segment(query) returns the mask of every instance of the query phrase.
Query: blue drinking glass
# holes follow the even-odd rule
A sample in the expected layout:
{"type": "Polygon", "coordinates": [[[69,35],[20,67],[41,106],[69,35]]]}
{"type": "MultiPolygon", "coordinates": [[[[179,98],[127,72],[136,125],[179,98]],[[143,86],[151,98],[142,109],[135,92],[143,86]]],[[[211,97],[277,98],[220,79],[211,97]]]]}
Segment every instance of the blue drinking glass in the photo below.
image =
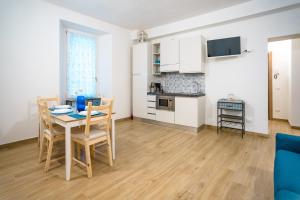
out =
{"type": "Polygon", "coordinates": [[[83,96],[77,96],[76,105],[78,113],[79,112],[86,110],[85,109],[85,97],[83,96]]]}

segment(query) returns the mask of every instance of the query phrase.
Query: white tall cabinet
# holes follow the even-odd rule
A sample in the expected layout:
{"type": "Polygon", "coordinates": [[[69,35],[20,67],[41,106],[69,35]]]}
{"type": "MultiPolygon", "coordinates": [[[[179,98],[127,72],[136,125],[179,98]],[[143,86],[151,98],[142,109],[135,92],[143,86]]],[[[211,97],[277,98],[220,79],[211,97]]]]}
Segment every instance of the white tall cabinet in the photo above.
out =
{"type": "Polygon", "coordinates": [[[149,43],[140,43],[133,46],[132,53],[132,90],[133,116],[136,117],[143,118],[147,118],[147,91],[149,72],[149,67],[151,58],[150,55],[150,47],[149,43]]]}

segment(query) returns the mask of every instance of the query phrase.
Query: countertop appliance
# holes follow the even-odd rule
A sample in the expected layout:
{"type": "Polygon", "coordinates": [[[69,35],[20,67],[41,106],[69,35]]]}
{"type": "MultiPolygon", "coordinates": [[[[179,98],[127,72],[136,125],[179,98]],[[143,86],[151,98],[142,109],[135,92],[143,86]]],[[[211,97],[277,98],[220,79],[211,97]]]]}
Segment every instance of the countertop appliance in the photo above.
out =
{"type": "Polygon", "coordinates": [[[162,91],[161,84],[162,83],[154,83],[155,88],[155,92],[161,92],[162,91]]]}
{"type": "Polygon", "coordinates": [[[162,110],[175,111],[175,96],[169,96],[161,95],[157,95],[156,98],[156,109],[162,110]]]}

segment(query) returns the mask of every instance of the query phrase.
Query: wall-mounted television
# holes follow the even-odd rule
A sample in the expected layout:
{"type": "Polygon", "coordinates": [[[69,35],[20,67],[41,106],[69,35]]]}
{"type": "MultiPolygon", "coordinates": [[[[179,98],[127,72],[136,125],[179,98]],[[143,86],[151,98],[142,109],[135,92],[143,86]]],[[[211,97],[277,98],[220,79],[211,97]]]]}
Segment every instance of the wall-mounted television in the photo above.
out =
{"type": "Polygon", "coordinates": [[[240,55],[241,53],[241,41],[240,37],[230,37],[232,38],[227,38],[212,40],[208,40],[207,43],[207,57],[212,57],[229,56],[240,55]]]}

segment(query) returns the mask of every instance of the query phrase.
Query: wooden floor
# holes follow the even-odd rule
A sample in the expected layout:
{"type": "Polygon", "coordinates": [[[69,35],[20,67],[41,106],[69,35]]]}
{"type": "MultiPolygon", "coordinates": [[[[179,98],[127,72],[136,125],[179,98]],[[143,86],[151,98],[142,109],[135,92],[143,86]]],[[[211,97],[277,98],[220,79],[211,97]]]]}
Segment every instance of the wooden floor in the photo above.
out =
{"type": "Polygon", "coordinates": [[[0,199],[69,199],[156,199],[201,199],[205,200],[214,199],[231,199],[235,200],[252,199],[273,199],[273,170],[274,148],[274,132],[287,132],[300,135],[300,130],[291,130],[286,122],[274,121],[270,122],[270,137],[266,138],[254,135],[246,135],[243,140],[240,134],[228,131],[217,135],[215,131],[209,128],[205,129],[197,136],[183,131],[161,126],[148,124],[136,121],[126,121],[117,123],[117,158],[112,168],[98,160],[93,162],[94,178],[88,179],[85,171],[76,166],[72,171],[72,178],[70,182],[64,181],[64,163],[54,163],[52,170],[45,174],[43,170],[43,165],[38,163],[38,151],[36,143],[29,143],[0,149],[0,199]]]}

